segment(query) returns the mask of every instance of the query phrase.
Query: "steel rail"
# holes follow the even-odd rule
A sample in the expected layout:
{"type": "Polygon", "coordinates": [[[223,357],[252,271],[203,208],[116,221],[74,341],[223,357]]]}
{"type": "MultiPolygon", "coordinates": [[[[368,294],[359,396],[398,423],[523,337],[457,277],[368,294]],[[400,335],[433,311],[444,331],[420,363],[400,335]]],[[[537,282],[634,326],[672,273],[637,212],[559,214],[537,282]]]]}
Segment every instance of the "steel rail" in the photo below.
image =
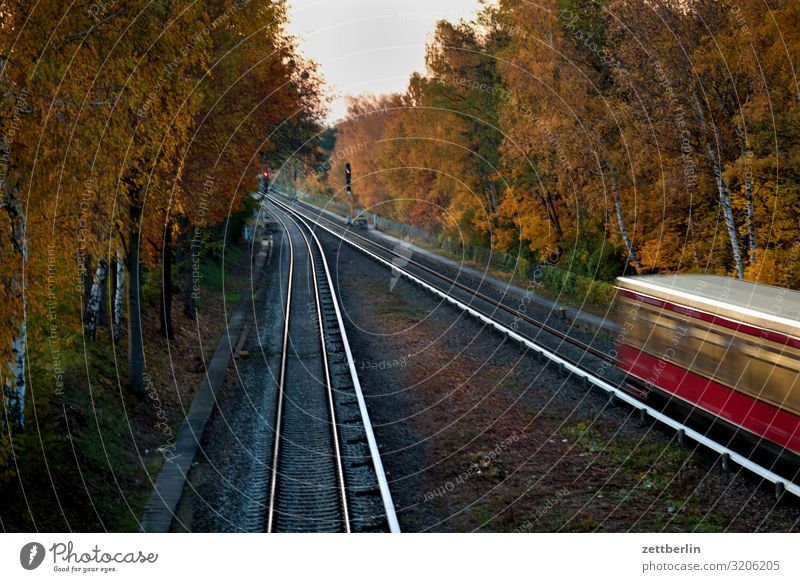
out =
{"type": "Polygon", "coordinates": [[[285,305],[284,334],[282,344],[281,364],[279,377],[278,394],[273,452],[273,458],[267,524],[267,532],[272,534],[273,528],[275,501],[277,482],[283,401],[287,362],[289,331],[294,264],[294,251],[288,227],[280,218],[276,216],[286,231],[289,244],[289,267],[287,291],[285,305]]]}
{"type": "MultiPolygon", "coordinates": [[[[274,530],[274,516],[276,502],[282,420],[288,352],[289,331],[294,269],[294,248],[289,227],[277,214],[276,219],[281,223],[289,242],[289,269],[282,350],[276,418],[271,481],[267,525],[267,532],[271,534],[274,530]]],[[[311,247],[306,235],[291,215],[287,215],[297,227],[308,249],[313,277],[324,374],[326,385],[337,469],[337,479],[344,524],[346,534],[351,532],[342,464],[342,458],[333,405],[332,385],[325,347],[326,343],[321,313],[321,301],[316,274],[315,263],[311,247]]]]}
{"type": "Polygon", "coordinates": [[[312,227],[300,216],[295,214],[298,220],[304,224],[311,234],[319,250],[324,270],[330,291],[343,346],[345,351],[348,367],[356,396],[375,473],[390,532],[397,533],[401,532],[394,504],[367,408],[365,399],[355,366],[351,350],[333,281],[323,247],[312,227]]]}
{"type": "MultiPolygon", "coordinates": [[[[644,416],[648,416],[717,453],[728,463],[732,462],[774,484],[777,497],[781,497],[785,491],[800,497],[800,486],[764,467],[733,450],[633,397],[619,387],[593,374],[588,370],[513,330],[483,313],[444,292],[399,266],[395,265],[347,237],[315,221],[315,226],[320,228],[349,245],[358,251],[396,271],[409,280],[516,341],[543,357],[559,365],[563,370],[580,378],[588,385],[596,386],[617,399],[628,404],[644,416]]],[[[287,212],[296,216],[301,215],[297,210],[273,199],[273,202],[281,207],[287,212]]]]}
{"type": "MultiPolygon", "coordinates": [[[[308,237],[292,215],[288,218],[294,222],[302,236],[307,247],[311,264],[311,269],[314,274],[313,281],[316,303],[316,308],[321,351],[329,408],[330,422],[335,453],[339,491],[345,529],[345,533],[351,533],[351,528],[342,461],[342,454],[336,419],[334,404],[333,387],[327,355],[327,344],[322,313],[322,301],[317,278],[316,263],[311,245],[308,237]]],[[[332,291],[330,279],[328,284],[332,291]]],[[[321,245],[319,249],[322,255],[321,245]]],[[[327,267],[325,271],[327,276],[327,267]]]]}
{"type": "Polygon", "coordinates": [[[613,363],[613,358],[604,352],[561,331],[548,324],[510,307],[503,303],[446,276],[441,273],[414,260],[406,257],[387,247],[339,224],[335,221],[319,213],[316,217],[305,215],[308,219],[320,218],[333,225],[350,236],[354,237],[395,256],[402,259],[408,264],[444,281],[449,285],[454,286],[471,295],[504,311],[561,339],[600,359],[613,363]]]}

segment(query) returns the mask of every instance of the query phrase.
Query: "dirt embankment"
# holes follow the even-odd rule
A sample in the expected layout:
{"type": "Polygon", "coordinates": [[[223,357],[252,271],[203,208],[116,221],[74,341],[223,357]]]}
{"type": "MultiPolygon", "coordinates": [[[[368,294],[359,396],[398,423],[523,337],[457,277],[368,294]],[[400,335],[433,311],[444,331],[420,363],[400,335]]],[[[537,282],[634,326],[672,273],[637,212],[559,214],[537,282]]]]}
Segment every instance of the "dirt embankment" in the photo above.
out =
{"type": "Polygon", "coordinates": [[[348,331],[404,531],[795,531],[800,529],[800,509],[795,505],[776,505],[770,488],[760,486],[752,475],[724,473],[711,455],[699,449],[679,447],[672,434],[656,425],[642,426],[631,409],[612,405],[604,394],[587,391],[582,385],[529,357],[516,345],[400,278],[390,289],[391,271],[336,243],[328,241],[347,321],[348,331]]]}
{"type": "Polygon", "coordinates": [[[137,397],[126,387],[127,361],[127,338],[115,346],[111,341],[108,327],[100,327],[95,341],[73,339],[63,355],[65,366],[63,394],[37,400],[37,387],[48,378],[33,377],[27,429],[16,438],[16,473],[0,482],[0,497],[7,501],[0,509],[0,531],[137,531],[141,511],[152,490],[152,483],[174,440],[174,436],[204,378],[205,367],[237,305],[242,292],[249,292],[250,247],[243,243],[228,250],[225,272],[217,261],[205,260],[200,271],[198,316],[195,321],[184,315],[181,292],[177,288],[173,297],[174,339],[168,340],[160,334],[158,296],[145,285],[143,317],[145,344],[147,397],[137,397]]]}

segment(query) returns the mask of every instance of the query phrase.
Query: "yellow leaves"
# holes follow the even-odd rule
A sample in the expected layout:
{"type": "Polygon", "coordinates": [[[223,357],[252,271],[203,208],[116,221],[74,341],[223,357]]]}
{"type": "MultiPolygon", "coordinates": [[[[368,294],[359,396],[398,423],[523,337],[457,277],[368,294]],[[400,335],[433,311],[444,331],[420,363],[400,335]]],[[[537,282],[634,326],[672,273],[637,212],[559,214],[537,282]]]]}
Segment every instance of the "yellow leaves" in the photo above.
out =
{"type": "Polygon", "coordinates": [[[656,236],[647,240],[639,249],[639,256],[641,268],[645,271],[675,272],[682,267],[684,268],[688,266],[690,259],[684,255],[684,251],[688,249],[687,241],[672,230],[665,230],[654,233],[656,236]]]}
{"type": "MultiPolygon", "coordinates": [[[[11,121],[18,126],[8,152],[17,171],[5,181],[4,187],[19,179],[20,192],[27,192],[26,213],[31,279],[44,276],[42,245],[53,230],[69,245],[67,260],[74,262],[78,236],[93,255],[107,250],[131,224],[127,212],[131,198],[137,195],[146,201],[144,231],[155,241],[162,237],[166,209],[198,218],[196,197],[202,192],[208,173],[214,174],[214,189],[207,194],[206,224],[225,215],[245,169],[258,152],[266,136],[289,111],[299,111],[298,88],[285,83],[292,74],[283,61],[293,50],[284,33],[285,9],[272,3],[156,2],[129,0],[123,10],[103,13],[103,24],[85,35],[95,22],[92,15],[57,0],[22,1],[3,6],[11,23],[23,18],[26,26],[0,35],[0,54],[7,55],[13,46],[14,65],[4,66],[0,81],[0,134],[7,135],[11,121]],[[18,105],[14,96],[25,91],[26,102],[18,105]],[[203,77],[213,59],[214,78],[203,77]],[[240,44],[239,31],[252,40],[240,44]]],[[[9,272],[20,269],[10,258],[1,267],[9,272]]],[[[0,242],[3,258],[13,256],[0,242]]],[[[311,90],[303,97],[310,103],[315,97],[311,90]]],[[[8,305],[6,289],[0,299],[8,305]]]]}
{"type": "MultiPolygon", "coordinates": [[[[527,243],[531,250],[536,251],[549,247],[554,247],[557,243],[557,236],[548,219],[545,207],[541,199],[532,193],[518,193],[509,188],[504,195],[498,209],[500,219],[512,223],[519,231],[519,238],[527,243]]],[[[509,237],[498,234],[498,244],[508,245],[508,248],[513,248],[513,243],[509,243],[509,237]]]]}
{"type": "Polygon", "coordinates": [[[784,286],[790,283],[789,278],[791,274],[787,272],[785,263],[778,258],[781,253],[772,249],[763,250],[759,249],[756,254],[756,261],[748,265],[745,269],[745,279],[760,283],[780,286],[784,286]]]}

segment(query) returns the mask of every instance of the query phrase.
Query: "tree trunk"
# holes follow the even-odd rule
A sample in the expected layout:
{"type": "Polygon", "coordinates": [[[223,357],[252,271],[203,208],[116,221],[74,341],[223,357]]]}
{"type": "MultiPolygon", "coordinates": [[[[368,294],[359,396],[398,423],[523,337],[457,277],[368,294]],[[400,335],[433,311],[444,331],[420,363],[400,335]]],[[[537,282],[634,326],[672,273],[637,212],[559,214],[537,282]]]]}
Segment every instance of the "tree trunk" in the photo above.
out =
{"type": "Polygon", "coordinates": [[[9,299],[11,314],[7,320],[18,326],[18,330],[11,340],[11,360],[0,363],[0,383],[4,404],[4,414],[0,419],[0,426],[5,434],[10,430],[24,428],[26,395],[27,323],[27,298],[21,274],[27,260],[27,246],[22,205],[17,196],[18,188],[7,181],[4,184],[4,196],[0,200],[0,210],[5,210],[8,219],[1,232],[10,237],[0,244],[0,248],[8,253],[3,256],[5,266],[12,265],[10,270],[0,274],[0,285],[10,294],[9,299]]]}
{"type": "Polygon", "coordinates": [[[622,208],[621,200],[615,191],[613,196],[614,204],[619,227],[622,237],[627,249],[629,262],[636,267],[638,264],[638,260],[631,240],[629,236],[622,208]]]}
{"type": "Polygon", "coordinates": [[[125,291],[125,264],[120,252],[118,250],[115,261],[116,273],[114,284],[114,300],[113,323],[113,329],[112,336],[115,343],[119,341],[122,331],[125,291]]]}
{"type": "Polygon", "coordinates": [[[716,184],[718,192],[719,202],[722,207],[723,214],[731,245],[733,258],[738,279],[744,279],[744,272],[739,241],[732,209],[730,193],[723,177],[721,163],[713,149],[708,130],[702,104],[695,93],[691,101],[691,105],[704,137],[706,152],[716,184]]]}
{"type": "MultiPolygon", "coordinates": [[[[752,178],[749,167],[748,168],[745,178],[745,196],[747,203],[749,255],[749,264],[753,266],[756,262],[757,256],[756,225],[752,186],[752,178]]],[[[752,156],[752,152],[747,155],[752,156]]]]}
{"type": "Polygon", "coordinates": [[[195,254],[195,238],[200,231],[193,226],[190,226],[184,244],[184,255],[185,259],[184,268],[184,283],[183,287],[184,297],[184,314],[192,320],[196,319],[196,308],[194,284],[195,280],[195,265],[199,268],[199,261],[200,257],[199,253],[200,247],[196,249],[198,254],[195,254]]]}
{"type": "Polygon", "coordinates": [[[559,217],[551,196],[547,190],[544,191],[543,196],[545,202],[548,219],[555,229],[557,240],[557,244],[560,250],[563,239],[563,232],[561,228],[559,217]]]}
{"type": "Polygon", "coordinates": [[[116,255],[111,259],[108,277],[107,303],[106,308],[108,311],[108,322],[110,322],[112,329],[112,337],[113,335],[114,315],[115,297],[117,286],[117,281],[118,259],[116,255]]]}
{"type": "Polygon", "coordinates": [[[687,229],[687,236],[689,239],[692,250],[692,254],[695,267],[700,267],[700,261],[697,250],[697,245],[695,239],[694,226],[693,215],[693,211],[690,203],[688,210],[687,229]]]}
{"type": "Polygon", "coordinates": [[[113,265],[106,259],[104,259],[105,273],[104,284],[100,287],[99,303],[99,307],[97,315],[97,326],[106,326],[108,323],[109,289],[112,284],[111,280],[113,271],[114,270],[113,265]]]}
{"type": "Polygon", "coordinates": [[[10,374],[4,380],[3,387],[8,425],[12,428],[24,428],[24,418],[26,391],[26,371],[25,364],[26,360],[27,338],[26,315],[27,308],[26,301],[24,302],[22,321],[19,333],[12,339],[12,348],[13,360],[9,365],[10,374]]]}
{"type": "MultiPolygon", "coordinates": [[[[621,235],[628,253],[628,261],[639,272],[639,262],[629,235],[626,221],[624,216],[622,204],[616,189],[617,188],[613,188],[613,199],[616,216],[621,235]]],[[[607,168],[614,184],[618,183],[618,177],[603,139],[599,137],[598,142],[602,150],[604,159],[604,164],[607,168]]]]}
{"type": "Polygon", "coordinates": [[[106,286],[107,266],[106,260],[103,258],[98,261],[93,283],[90,290],[89,299],[86,311],[85,326],[86,334],[91,340],[95,339],[97,327],[100,319],[100,314],[103,302],[102,297],[106,286]]]}
{"type": "Polygon", "coordinates": [[[706,142],[707,152],[712,166],[712,170],[717,186],[719,197],[719,202],[722,207],[724,218],[732,248],[732,253],[737,276],[740,280],[744,278],[744,272],[739,241],[732,209],[730,193],[722,175],[722,170],[718,160],[714,154],[710,143],[706,142]]]}
{"type": "Polygon", "coordinates": [[[172,319],[172,294],[173,290],[172,279],[173,247],[172,249],[172,227],[169,222],[165,230],[162,254],[162,296],[160,313],[161,335],[169,339],[174,339],[174,333],[172,319]]]}
{"type": "Polygon", "coordinates": [[[128,294],[129,376],[129,386],[136,394],[144,395],[144,360],[141,313],[141,291],[140,254],[140,222],[142,211],[139,201],[132,201],[130,208],[128,239],[128,255],[127,259],[129,276],[128,294]]]}
{"type": "Polygon", "coordinates": [[[82,320],[85,327],[88,315],[88,306],[90,301],[92,285],[93,285],[93,276],[92,259],[91,254],[87,253],[84,255],[83,268],[81,275],[82,297],[82,303],[81,307],[82,311],[82,320]]]}

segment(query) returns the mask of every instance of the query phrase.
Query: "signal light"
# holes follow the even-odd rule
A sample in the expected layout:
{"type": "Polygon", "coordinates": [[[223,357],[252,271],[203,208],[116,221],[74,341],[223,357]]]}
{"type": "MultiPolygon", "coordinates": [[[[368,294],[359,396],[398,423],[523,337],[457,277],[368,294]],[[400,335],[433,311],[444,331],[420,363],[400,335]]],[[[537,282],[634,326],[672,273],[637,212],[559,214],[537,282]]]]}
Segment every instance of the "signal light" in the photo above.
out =
{"type": "Polygon", "coordinates": [[[268,193],[269,189],[270,175],[268,169],[260,174],[258,178],[259,186],[259,192],[263,194],[268,193]]]}

